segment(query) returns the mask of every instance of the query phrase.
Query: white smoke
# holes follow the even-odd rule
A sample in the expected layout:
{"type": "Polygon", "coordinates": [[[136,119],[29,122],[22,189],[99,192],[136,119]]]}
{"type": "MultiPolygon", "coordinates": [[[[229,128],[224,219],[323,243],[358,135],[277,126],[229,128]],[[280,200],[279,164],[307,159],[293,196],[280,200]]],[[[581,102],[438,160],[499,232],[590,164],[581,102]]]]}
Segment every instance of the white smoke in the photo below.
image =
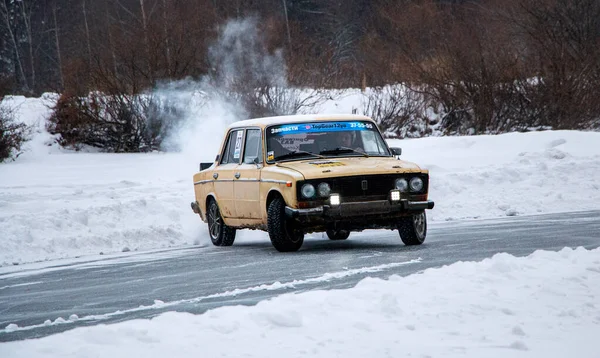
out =
{"type": "Polygon", "coordinates": [[[194,158],[196,162],[212,162],[215,157],[227,126],[236,121],[249,118],[248,99],[247,93],[255,93],[254,87],[257,83],[282,88],[287,88],[287,75],[284,58],[280,52],[269,54],[259,32],[256,19],[230,20],[221,29],[219,38],[209,49],[209,63],[211,67],[211,73],[198,80],[184,80],[171,82],[160,85],[153,94],[168,101],[175,109],[180,117],[176,126],[162,144],[168,150],[177,150],[194,158]]]}
{"type": "Polygon", "coordinates": [[[230,21],[223,26],[217,43],[209,48],[209,61],[215,73],[211,76],[213,87],[218,90],[236,91],[245,86],[252,86],[265,84],[283,88],[287,88],[287,70],[282,53],[279,49],[273,54],[268,53],[265,42],[258,29],[256,17],[230,21]]]}

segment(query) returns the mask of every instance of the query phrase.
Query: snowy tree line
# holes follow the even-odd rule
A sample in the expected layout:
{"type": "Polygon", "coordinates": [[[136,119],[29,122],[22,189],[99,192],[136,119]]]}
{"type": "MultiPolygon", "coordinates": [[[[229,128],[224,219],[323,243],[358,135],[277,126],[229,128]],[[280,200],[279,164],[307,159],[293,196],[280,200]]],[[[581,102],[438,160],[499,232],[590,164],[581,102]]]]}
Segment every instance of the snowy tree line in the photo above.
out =
{"type": "MultiPolygon", "coordinates": [[[[59,92],[68,98],[85,96],[94,91],[120,96],[131,96],[155,87],[165,80],[211,77],[218,80],[219,64],[211,60],[211,46],[232,19],[256,18],[261,45],[268,55],[279,54],[285,65],[285,85],[315,88],[371,87],[366,108],[390,130],[403,136],[414,123],[438,123],[444,133],[495,133],[536,128],[576,129],[598,129],[600,117],[600,1],[591,0],[244,0],[0,0],[0,93],[36,95],[45,91],[59,92]],[[383,86],[401,82],[403,90],[395,94],[383,86]]],[[[255,76],[250,80],[242,73],[238,82],[245,92],[250,88],[265,88],[264,78],[255,76]]],[[[259,107],[249,109],[249,115],[277,113],[272,107],[259,107]]],[[[267,93],[280,84],[267,82],[267,93]]],[[[426,129],[414,134],[427,135],[426,129]]]]}

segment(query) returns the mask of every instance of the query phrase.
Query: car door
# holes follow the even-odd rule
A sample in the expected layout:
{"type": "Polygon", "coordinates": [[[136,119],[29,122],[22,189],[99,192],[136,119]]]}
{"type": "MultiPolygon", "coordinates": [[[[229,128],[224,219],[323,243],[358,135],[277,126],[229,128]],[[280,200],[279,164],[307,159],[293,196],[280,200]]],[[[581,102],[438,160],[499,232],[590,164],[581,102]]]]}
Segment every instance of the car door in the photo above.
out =
{"type": "Polygon", "coordinates": [[[228,136],[227,143],[221,155],[220,162],[213,172],[214,185],[220,212],[223,217],[232,218],[238,217],[236,211],[234,191],[234,175],[237,171],[241,158],[244,129],[237,129],[230,132],[228,136]]]}
{"type": "Polygon", "coordinates": [[[260,193],[259,193],[261,169],[263,165],[263,150],[261,130],[252,128],[246,130],[244,144],[243,159],[234,174],[234,191],[236,210],[238,218],[255,219],[261,219],[260,204],[260,193]]]}

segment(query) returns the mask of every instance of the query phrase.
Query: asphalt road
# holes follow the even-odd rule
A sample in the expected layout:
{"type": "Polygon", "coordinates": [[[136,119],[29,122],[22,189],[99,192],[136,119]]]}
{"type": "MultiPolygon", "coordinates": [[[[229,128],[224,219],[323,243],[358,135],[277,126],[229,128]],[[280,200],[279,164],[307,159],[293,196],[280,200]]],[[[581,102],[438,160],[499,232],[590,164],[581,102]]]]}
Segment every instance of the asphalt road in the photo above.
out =
{"type": "Polygon", "coordinates": [[[318,237],[306,240],[298,253],[279,253],[273,249],[265,232],[263,240],[241,241],[228,248],[200,247],[157,251],[150,253],[134,253],[95,259],[46,264],[42,269],[32,265],[0,272],[0,341],[11,341],[41,337],[82,326],[111,323],[138,318],[150,318],[166,311],[180,311],[199,313],[216,307],[239,304],[250,305],[283,293],[322,289],[349,288],[367,276],[385,278],[391,275],[408,275],[433,267],[438,267],[460,261],[478,261],[503,251],[518,256],[526,256],[538,249],[557,250],[567,247],[600,247],[600,211],[444,223],[430,225],[426,242],[418,247],[407,247],[402,244],[396,231],[368,231],[352,234],[347,241],[335,242],[318,237]],[[17,324],[19,329],[4,329],[10,324],[17,324]]]}

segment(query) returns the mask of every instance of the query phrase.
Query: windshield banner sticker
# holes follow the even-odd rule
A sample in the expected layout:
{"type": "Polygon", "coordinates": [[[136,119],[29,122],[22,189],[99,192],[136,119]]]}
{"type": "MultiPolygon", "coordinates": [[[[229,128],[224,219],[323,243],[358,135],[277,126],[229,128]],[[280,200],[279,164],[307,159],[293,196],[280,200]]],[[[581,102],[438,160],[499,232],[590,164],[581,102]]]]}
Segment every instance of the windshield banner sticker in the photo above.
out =
{"type": "Polygon", "coordinates": [[[374,128],[373,124],[366,122],[350,121],[348,122],[328,122],[308,123],[284,125],[270,128],[268,132],[272,135],[282,135],[303,133],[322,132],[352,131],[370,130],[374,128]]]}

